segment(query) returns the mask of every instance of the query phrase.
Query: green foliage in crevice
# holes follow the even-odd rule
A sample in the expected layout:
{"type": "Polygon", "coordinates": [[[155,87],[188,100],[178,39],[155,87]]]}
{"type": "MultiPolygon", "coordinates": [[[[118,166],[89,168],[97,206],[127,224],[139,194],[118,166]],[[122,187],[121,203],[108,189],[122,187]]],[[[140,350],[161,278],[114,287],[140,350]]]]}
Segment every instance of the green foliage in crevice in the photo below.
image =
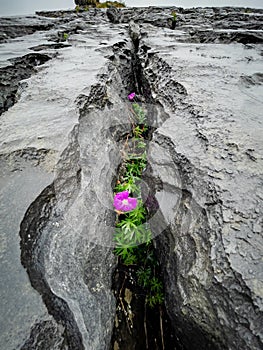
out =
{"type": "Polygon", "coordinates": [[[140,185],[142,174],[146,167],[147,163],[147,158],[145,137],[148,129],[146,122],[145,110],[137,103],[132,103],[132,112],[134,121],[132,131],[128,138],[130,142],[125,144],[123,153],[125,154],[118,179],[113,192],[117,193],[128,190],[131,195],[137,198],[137,206],[133,211],[118,214],[116,222],[116,228],[114,237],[115,245],[114,253],[119,257],[120,263],[128,266],[131,265],[136,269],[137,284],[144,291],[145,295],[146,304],[151,307],[162,304],[164,299],[163,285],[158,276],[159,267],[154,251],[152,234],[147,219],[147,210],[143,203],[141,193],[140,185]]]}

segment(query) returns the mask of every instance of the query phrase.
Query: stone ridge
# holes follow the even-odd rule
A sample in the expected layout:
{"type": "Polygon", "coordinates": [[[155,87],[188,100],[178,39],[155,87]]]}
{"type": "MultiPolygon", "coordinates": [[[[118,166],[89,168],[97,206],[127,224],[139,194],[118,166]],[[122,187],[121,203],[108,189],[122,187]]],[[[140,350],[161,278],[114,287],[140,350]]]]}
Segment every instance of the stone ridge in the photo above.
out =
{"type": "MultiPolygon", "coordinates": [[[[156,102],[162,106],[169,117],[155,132],[149,148],[150,167],[147,177],[161,211],[152,222],[152,228],[157,234],[157,250],[161,259],[167,287],[167,309],[176,326],[183,332],[186,348],[210,349],[260,349],[262,345],[263,300],[262,289],[262,235],[262,159],[259,155],[262,145],[259,140],[262,132],[260,121],[262,82],[253,85],[252,79],[247,78],[251,83],[243,86],[247,53],[246,46],[193,44],[186,42],[182,44],[181,33],[176,31],[172,33],[162,29],[148,31],[144,26],[144,36],[140,52],[144,73],[156,102]],[[243,322],[250,326],[242,327],[243,322]],[[150,48],[145,53],[144,47],[150,48]],[[164,199],[169,197],[169,203],[164,199]],[[164,229],[164,234],[159,233],[164,229]]],[[[255,64],[251,66],[249,76],[262,76],[258,70],[262,45],[250,46],[255,64]]]]}

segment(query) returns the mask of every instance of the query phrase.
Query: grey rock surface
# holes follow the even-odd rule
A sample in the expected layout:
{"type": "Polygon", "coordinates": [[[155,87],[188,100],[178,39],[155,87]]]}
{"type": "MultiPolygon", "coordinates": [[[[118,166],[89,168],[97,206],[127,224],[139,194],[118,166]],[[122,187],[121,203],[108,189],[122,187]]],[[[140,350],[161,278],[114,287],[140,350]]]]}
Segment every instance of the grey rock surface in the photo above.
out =
{"type": "Polygon", "coordinates": [[[145,36],[141,44],[149,48],[149,54],[142,52],[145,76],[150,85],[152,95],[163,107],[169,118],[156,130],[149,148],[149,183],[155,194],[161,213],[152,218],[152,228],[158,236],[156,244],[164,271],[167,290],[167,310],[184,336],[187,349],[260,349],[262,345],[263,306],[262,263],[262,168],[262,107],[263,87],[261,81],[254,80],[262,75],[262,45],[249,46],[228,44],[215,45],[180,43],[182,36],[181,32],[142,26],[145,36]]]}
{"type": "Polygon", "coordinates": [[[121,18],[121,14],[120,10],[116,9],[118,8],[112,7],[110,8],[108,8],[106,12],[108,18],[111,23],[115,23],[115,24],[119,23],[121,18]]]}
{"type": "Polygon", "coordinates": [[[1,17],[0,32],[0,43],[8,42],[10,38],[14,38],[32,34],[38,31],[46,31],[51,29],[55,24],[53,20],[49,18],[49,19],[41,17],[29,16],[23,16],[19,17],[11,17],[13,18],[5,17],[1,17]]]}
{"type": "MultiPolygon", "coordinates": [[[[111,290],[111,272],[115,265],[111,241],[114,220],[111,184],[115,175],[112,164],[118,166],[119,149],[115,148],[109,129],[119,117],[107,108],[108,93],[113,101],[117,93],[105,87],[111,75],[106,66],[106,57],[110,54],[115,43],[123,40],[123,29],[89,23],[88,31],[70,38],[71,46],[60,51],[56,58],[43,65],[36,75],[25,81],[18,102],[1,116],[0,138],[1,142],[1,254],[1,279],[4,283],[1,289],[1,334],[0,347],[6,349],[105,349],[110,342],[115,310],[115,299],[111,290]]],[[[128,112],[123,110],[122,119],[128,112]]]]}
{"type": "MultiPolygon", "coordinates": [[[[3,113],[0,118],[1,274],[1,298],[0,349],[109,349],[115,313],[115,301],[111,287],[111,276],[117,263],[112,252],[112,236],[115,217],[112,208],[112,187],[120,160],[119,141],[126,135],[130,125],[127,94],[135,90],[149,105],[149,122],[155,129],[149,144],[149,164],[145,179],[159,209],[150,220],[164,277],[166,293],[166,306],[178,336],[187,349],[262,349],[262,280],[262,92],[262,11],[226,8],[187,9],[177,8],[123,9],[120,24],[109,23],[106,11],[91,10],[87,13],[63,12],[42,13],[43,17],[29,17],[28,22],[33,34],[12,40],[20,33],[7,25],[0,61],[5,86],[11,76],[14,83],[0,92],[3,113]],[[25,58],[33,50],[50,59],[30,67],[25,58]],[[176,30],[171,29],[171,10],[177,10],[176,30]],[[45,23],[45,32],[37,32],[38,23],[45,23]],[[6,101],[15,84],[11,105],[6,101]],[[19,61],[26,73],[22,77],[19,61]],[[135,21],[128,27],[131,18],[135,21]]],[[[24,21],[12,19],[25,28],[24,21]]]]}

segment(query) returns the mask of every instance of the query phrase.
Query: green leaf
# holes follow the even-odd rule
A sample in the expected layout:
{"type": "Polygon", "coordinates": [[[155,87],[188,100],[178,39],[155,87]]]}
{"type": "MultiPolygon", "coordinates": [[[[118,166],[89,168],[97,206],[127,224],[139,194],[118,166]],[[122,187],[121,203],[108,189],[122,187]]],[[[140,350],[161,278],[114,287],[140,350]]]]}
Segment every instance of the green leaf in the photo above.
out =
{"type": "Polygon", "coordinates": [[[156,277],[153,277],[151,281],[151,291],[154,292],[161,292],[163,288],[161,281],[156,277]]]}
{"type": "Polygon", "coordinates": [[[138,148],[141,149],[145,149],[146,147],[146,143],[143,141],[139,141],[137,145],[138,148]]]}
{"type": "Polygon", "coordinates": [[[146,120],[145,112],[144,111],[142,107],[137,103],[133,103],[132,106],[133,110],[136,120],[139,124],[144,124],[146,120]]]}
{"type": "Polygon", "coordinates": [[[137,272],[138,281],[139,285],[145,288],[150,286],[151,269],[150,267],[146,268],[142,268],[142,266],[137,272]]]}

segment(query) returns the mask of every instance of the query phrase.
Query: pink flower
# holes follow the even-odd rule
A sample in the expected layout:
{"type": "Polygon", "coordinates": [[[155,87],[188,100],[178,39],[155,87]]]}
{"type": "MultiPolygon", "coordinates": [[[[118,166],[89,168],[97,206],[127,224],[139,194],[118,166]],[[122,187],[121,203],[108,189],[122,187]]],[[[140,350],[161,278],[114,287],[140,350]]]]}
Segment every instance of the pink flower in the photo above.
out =
{"type": "Polygon", "coordinates": [[[137,199],[135,198],[129,197],[129,191],[125,191],[117,193],[114,197],[114,206],[116,209],[117,210],[123,212],[127,212],[135,209],[137,205],[137,199]]]}
{"type": "Polygon", "coordinates": [[[136,94],[135,93],[134,91],[133,93],[132,93],[128,95],[128,98],[131,102],[133,100],[136,94]]]}

